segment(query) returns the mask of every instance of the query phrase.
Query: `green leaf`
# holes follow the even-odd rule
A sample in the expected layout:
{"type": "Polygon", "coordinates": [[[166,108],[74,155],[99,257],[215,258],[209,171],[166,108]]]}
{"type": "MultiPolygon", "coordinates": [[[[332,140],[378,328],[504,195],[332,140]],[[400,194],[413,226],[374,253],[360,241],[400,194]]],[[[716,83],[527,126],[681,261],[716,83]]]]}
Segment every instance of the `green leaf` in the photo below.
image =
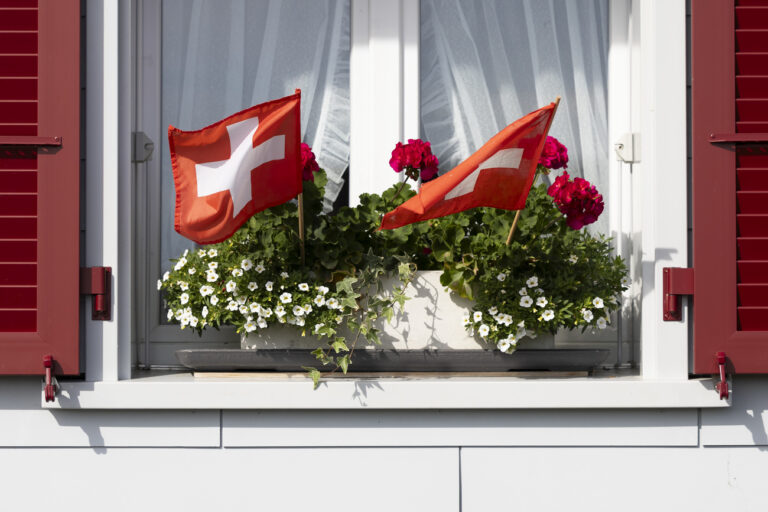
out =
{"type": "Polygon", "coordinates": [[[306,371],[307,371],[309,376],[313,382],[313,389],[317,389],[319,386],[319,382],[322,375],[320,371],[315,368],[311,367],[301,367],[306,371]]]}
{"type": "Polygon", "coordinates": [[[342,371],[345,375],[347,372],[348,367],[351,362],[348,354],[344,354],[346,355],[340,357],[337,359],[337,363],[342,370],[342,371]]]}
{"type": "Polygon", "coordinates": [[[344,340],[344,338],[338,337],[331,343],[331,347],[337,354],[340,352],[348,352],[349,349],[344,340]]]}

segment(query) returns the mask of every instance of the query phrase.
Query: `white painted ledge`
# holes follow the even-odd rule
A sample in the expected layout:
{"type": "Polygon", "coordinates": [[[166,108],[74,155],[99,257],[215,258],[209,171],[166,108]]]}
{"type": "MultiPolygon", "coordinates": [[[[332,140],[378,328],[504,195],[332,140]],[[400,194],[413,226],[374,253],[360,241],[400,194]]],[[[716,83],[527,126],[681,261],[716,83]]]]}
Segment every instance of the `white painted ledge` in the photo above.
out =
{"type": "Polygon", "coordinates": [[[390,409],[464,409],[637,408],[701,408],[728,407],[731,401],[720,401],[712,379],[664,381],[643,379],[639,377],[594,377],[551,379],[515,377],[373,377],[369,378],[349,377],[324,380],[316,391],[303,374],[270,374],[214,378],[195,378],[189,372],[112,382],[63,381],[55,402],[45,403],[41,391],[41,403],[44,408],[57,409],[390,409]]]}

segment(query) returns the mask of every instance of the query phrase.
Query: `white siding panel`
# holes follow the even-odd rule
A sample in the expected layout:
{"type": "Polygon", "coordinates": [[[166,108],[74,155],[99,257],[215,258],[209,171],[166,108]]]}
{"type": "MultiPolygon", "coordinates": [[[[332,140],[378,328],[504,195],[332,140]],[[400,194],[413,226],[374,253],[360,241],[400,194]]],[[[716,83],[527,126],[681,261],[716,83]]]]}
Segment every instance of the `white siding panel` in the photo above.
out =
{"type": "Polygon", "coordinates": [[[563,411],[512,411],[498,412],[476,411],[333,411],[329,412],[291,411],[223,411],[222,438],[224,446],[545,446],[694,446],[698,444],[698,419],[696,409],[675,410],[563,411]]]}
{"type": "Polygon", "coordinates": [[[220,447],[220,411],[105,411],[97,410],[83,411],[45,410],[40,408],[41,380],[36,378],[4,379],[0,382],[0,447],[40,447],[45,446],[68,447],[133,447],[137,446],[192,447],[220,447]]]}
{"type": "Polygon", "coordinates": [[[703,445],[722,445],[727,446],[750,445],[757,445],[764,446],[768,445],[768,393],[766,393],[768,381],[765,377],[749,376],[737,376],[732,388],[732,404],[730,408],[714,410],[702,409],[701,426],[701,441],[703,445]]]}
{"type": "Polygon", "coordinates": [[[696,449],[684,448],[544,448],[536,449],[514,448],[469,448],[461,450],[462,512],[489,512],[519,510],[543,512],[552,511],[616,511],[631,512],[701,510],[765,511],[768,507],[768,490],[764,481],[768,466],[768,456],[757,447],[696,449]]]}
{"type": "Polygon", "coordinates": [[[29,450],[0,450],[0,493],[4,510],[43,510],[51,507],[63,511],[139,511],[158,510],[211,511],[242,510],[277,511],[330,510],[337,512],[417,512],[458,512],[459,506],[458,449],[239,449],[233,450],[211,449],[108,449],[101,454],[89,449],[29,450]]]}

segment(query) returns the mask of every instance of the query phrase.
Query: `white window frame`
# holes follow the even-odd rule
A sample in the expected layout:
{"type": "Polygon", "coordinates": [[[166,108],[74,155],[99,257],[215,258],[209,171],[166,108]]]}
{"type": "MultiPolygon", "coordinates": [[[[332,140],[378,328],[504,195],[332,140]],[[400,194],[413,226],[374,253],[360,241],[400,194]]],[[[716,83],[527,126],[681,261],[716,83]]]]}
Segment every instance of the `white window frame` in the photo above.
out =
{"type": "MultiPolygon", "coordinates": [[[[686,25],[684,1],[626,0],[630,23],[626,49],[608,57],[612,66],[631,78],[634,94],[628,110],[611,108],[612,136],[625,125],[642,135],[642,161],[633,165],[630,186],[622,184],[620,190],[634,190],[632,206],[627,211],[638,223],[632,230],[642,287],[638,297],[642,303],[641,374],[628,377],[549,379],[471,377],[429,378],[346,377],[324,381],[315,391],[305,377],[293,378],[259,375],[225,378],[196,378],[189,374],[131,376],[133,263],[133,225],[132,168],[130,160],[132,95],[134,88],[131,75],[131,2],[88,0],[86,24],[89,44],[87,49],[86,264],[113,266],[114,314],[112,322],[85,321],[86,381],[63,381],[56,402],[40,405],[52,408],[149,409],[330,409],[605,408],[726,407],[731,402],[719,400],[712,379],[689,379],[687,310],[683,322],[663,322],[661,311],[662,267],[687,265],[686,100],[686,25]]],[[[377,172],[393,138],[418,134],[418,0],[352,0],[352,168],[370,170],[351,179],[351,194],[383,188],[386,173],[377,172]],[[397,120],[387,118],[393,112],[401,112],[397,120]]],[[[612,107],[627,98],[610,98],[612,107]]]]}

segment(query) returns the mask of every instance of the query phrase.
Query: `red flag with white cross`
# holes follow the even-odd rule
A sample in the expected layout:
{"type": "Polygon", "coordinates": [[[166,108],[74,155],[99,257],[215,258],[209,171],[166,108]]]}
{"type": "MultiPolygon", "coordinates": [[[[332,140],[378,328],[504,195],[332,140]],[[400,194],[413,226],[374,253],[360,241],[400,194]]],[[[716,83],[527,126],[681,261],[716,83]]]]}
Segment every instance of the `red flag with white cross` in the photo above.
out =
{"type": "Polygon", "coordinates": [[[392,229],[416,222],[444,216],[477,207],[492,207],[510,210],[519,210],[523,208],[535,176],[536,169],[556,107],[555,102],[528,114],[503,129],[472,155],[453,169],[438,178],[423,184],[418,194],[384,216],[380,229],[392,229]]]}
{"type": "Polygon", "coordinates": [[[302,191],[300,140],[300,90],[293,95],[251,107],[197,131],[183,131],[169,125],[168,137],[176,191],[175,229],[183,236],[201,244],[217,243],[227,239],[255,213],[291,200],[302,191]]]}

